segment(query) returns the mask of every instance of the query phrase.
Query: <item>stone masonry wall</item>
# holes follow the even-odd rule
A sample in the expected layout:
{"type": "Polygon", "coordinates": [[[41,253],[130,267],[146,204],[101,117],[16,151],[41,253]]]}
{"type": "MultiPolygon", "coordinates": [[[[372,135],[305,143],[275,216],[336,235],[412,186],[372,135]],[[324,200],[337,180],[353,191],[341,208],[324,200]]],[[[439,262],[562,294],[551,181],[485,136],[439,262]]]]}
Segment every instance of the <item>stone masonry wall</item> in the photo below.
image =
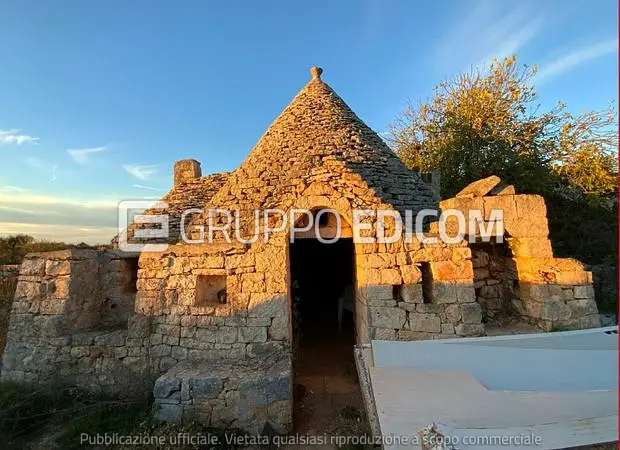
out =
{"type": "Polygon", "coordinates": [[[141,390],[146,389],[143,380],[149,372],[148,353],[150,326],[149,319],[136,317],[132,310],[135,293],[121,291],[122,281],[126,274],[121,270],[125,258],[120,253],[80,249],[27,255],[21,267],[2,362],[1,379],[45,383],[66,382],[97,391],[126,393],[129,385],[141,390]],[[111,310],[117,315],[113,319],[111,310]]]}
{"type": "Polygon", "coordinates": [[[517,284],[512,301],[513,307],[522,319],[548,331],[555,329],[579,329],[601,326],[594,297],[591,273],[585,270],[581,263],[572,259],[554,258],[550,243],[545,201],[540,195],[517,195],[512,186],[502,187],[498,177],[490,177],[471,184],[453,198],[439,202],[442,210],[453,209],[460,210],[467,218],[469,210],[477,210],[482,212],[484,220],[489,220],[492,210],[501,210],[503,214],[504,237],[512,254],[512,260],[507,262],[514,270],[517,284]]]}
{"type": "Polygon", "coordinates": [[[288,359],[289,326],[285,252],[271,243],[259,249],[240,245],[221,245],[213,244],[172,246],[164,252],[143,254],[140,261],[136,307],[138,314],[152,317],[153,325],[151,356],[159,360],[158,369],[163,372],[178,362],[186,359],[203,360],[262,358],[270,355],[288,359]],[[225,277],[226,303],[200,303],[197,298],[197,286],[202,277],[225,277]]]}
{"type": "Polygon", "coordinates": [[[357,273],[359,282],[357,307],[367,308],[370,339],[399,340],[413,340],[482,335],[484,331],[480,304],[476,303],[470,249],[463,243],[459,245],[435,244],[421,244],[415,240],[410,243],[401,241],[394,244],[363,244],[359,246],[360,253],[357,258],[357,273]],[[422,264],[428,264],[428,273],[423,275],[422,264]]]}
{"type": "Polygon", "coordinates": [[[495,321],[501,322],[505,317],[512,315],[513,306],[512,301],[515,296],[514,290],[516,273],[507,243],[485,243],[483,244],[470,244],[474,271],[474,283],[477,301],[482,306],[484,322],[495,321]]]}

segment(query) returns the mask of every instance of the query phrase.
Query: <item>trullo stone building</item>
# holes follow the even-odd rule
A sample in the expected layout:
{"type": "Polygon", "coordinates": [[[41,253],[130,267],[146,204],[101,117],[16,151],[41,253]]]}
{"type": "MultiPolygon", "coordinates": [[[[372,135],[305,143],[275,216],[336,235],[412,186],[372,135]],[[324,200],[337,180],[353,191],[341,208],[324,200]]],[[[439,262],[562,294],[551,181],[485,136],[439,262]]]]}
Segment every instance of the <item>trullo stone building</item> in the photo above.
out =
{"type": "MultiPolygon", "coordinates": [[[[1,379],[45,383],[61,380],[91,389],[125,393],[141,389],[153,390],[161,419],[177,421],[196,419],[215,426],[232,426],[258,432],[268,423],[281,433],[291,429],[298,303],[324,307],[329,323],[336,324],[338,299],[351,292],[354,328],[344,331],[359,345],[374,339],[406,340],[485,335],[487,327],[505,324],[509,319],[526,322],[549,332],[552,328],[583,328],[599,326],[590,275],[577,260],[553,258],[543,197],[517,194],[494,176],[472,184],[454,198],[440,202],[441,209],[478,210],[488,219],[492,209],[504,210],[505,243],[490,242],[424,243],[415,238],[387,244],[352,242],[353,210],[414,212],[438,206],[430,185],[406,167],[321,78],[321,69],[313,68],[311,79],[267,130],[241,166],[231,173],[202,176],[199,162],[186,159],[175,164],[174,187],[164,199],[169,208],[159,211],[170,215],[170,245],[165,251],[136,253],[82,249],[28,255],[22,264],[2,364],[1,379]],[[343,218],[341,239],[335,244],[323,244],[302,232],[290,243],[288,222],[266,242],[259,238],[255,243],[226,242],[222,234],[215,242],[199,244],[179,242],[182,212],[190,207],[240,211],[241,237],[253,236],[255,210],[300,208],[317,213],[332,208],[343,218]]],[[[322,236],[334,234],[333,215],[319,222],[322,236]]],[[[367,218],[367,237],[376,233],[376,216],[367,218]]],[[[205,222],[205,215],[194,216],[188,234],[205,222]]],[[[439,230],[434,222],[428,236],[439,230]]],[[[277,215],[268,224],[277,228],[277,215]]]]}

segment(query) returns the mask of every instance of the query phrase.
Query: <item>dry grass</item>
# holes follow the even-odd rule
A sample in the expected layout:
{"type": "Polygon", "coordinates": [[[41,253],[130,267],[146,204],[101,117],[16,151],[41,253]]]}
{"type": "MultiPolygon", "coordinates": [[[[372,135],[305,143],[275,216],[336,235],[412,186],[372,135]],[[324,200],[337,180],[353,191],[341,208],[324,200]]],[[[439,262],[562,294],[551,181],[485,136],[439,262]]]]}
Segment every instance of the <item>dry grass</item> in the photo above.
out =
{"type": "Polygon", "coordinates": [[[17,277],[15,273],[11,275],[0,275],[0,356],[4,349],[5,341],[12,304],[17,282],[17,277]]]}

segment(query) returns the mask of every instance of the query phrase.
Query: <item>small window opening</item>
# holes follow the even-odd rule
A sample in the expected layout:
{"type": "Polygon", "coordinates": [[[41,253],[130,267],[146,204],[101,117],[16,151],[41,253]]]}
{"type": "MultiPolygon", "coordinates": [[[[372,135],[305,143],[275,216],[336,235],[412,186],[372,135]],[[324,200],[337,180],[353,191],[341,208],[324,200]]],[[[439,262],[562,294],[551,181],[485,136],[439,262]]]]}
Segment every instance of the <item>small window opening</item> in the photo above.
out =
{"type": "Polygon", "coordinates": [[[423,303],[427,304],[432,302],[432,294],[433,280],[431,268],[430,263],[426,262],[422,262],[420,268],[422,276],[422,287],[423,303]]]}
{"type": "Polygon", "coordinates": [[[195,306],[216,305],[227,304],[226,279],[226,275],[199,275],[197,278],[196,294],[195,301],[195,306]]]}
{"type": "Polygon", "coordinates": [[[393,285],[392,289],[393,291],[393,299],[398,301],[402,300],[402,285],[393,285]]]}
{"type": "Polygon", "coordinates": [[[123,293],[137,293],[137,285],[139,265],[139,260],[138,256],[133,258],[127,258],[122,260],[120,277],[121,275],[121,284],[123,293]]]}

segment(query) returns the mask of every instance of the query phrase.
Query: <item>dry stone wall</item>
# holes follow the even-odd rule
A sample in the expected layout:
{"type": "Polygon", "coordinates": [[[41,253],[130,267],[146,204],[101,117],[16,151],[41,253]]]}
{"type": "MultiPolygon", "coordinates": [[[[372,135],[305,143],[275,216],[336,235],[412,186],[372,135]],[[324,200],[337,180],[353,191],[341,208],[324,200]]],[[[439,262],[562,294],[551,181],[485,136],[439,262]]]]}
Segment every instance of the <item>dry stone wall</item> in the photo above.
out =
{"type": "Polygon", "coordinates": [[[21,266],[2,363],[1,379],[34,382],[67,382],[93,390],[103,390],[108,392],[127,393],[128,384],[142,390],[147,386],[142,380],[149,371],[148,361],[150,324],[146,318],[135,317],[133,310],[136,289],[127,291],[126,255],[112,252],[79,249],[28,255],[21,266]]]}
{"type": "Polygon", "coordinates": [[[415,240],[410,243],[402,242],[391,244],[363,244],[358,247],[361,253],[357,255],[358,297],[356,308],[367,309],[370,339],[403,340],[435,339],[462,336],[484,335],[481,306],[476,302],[470,250],[464,242],[458,245],[436,244],[421,244],[415,240]]]}
{"type": "Polygon", "coordinates": [[[507,244],[486,243],[482,244],[470,244],[472,251],[472,260],[474,271],[474,285],[476,292],[476,297],[483,310],[483,321],[488,322],[497,321],[501,323],[504,319],[512,317],[512,301],[515,297],[514,287],[515,289],[516,272],[510,251],[507,244]]]}
{"type": "MultiPolygon", "coordinates": [[[[511,301],[513,310],[523,319],[547,331],[555,329],[579,329],[601,326],[592,286],[592,274],[584,269],[581,263],[572,259],[554,258],[550,242],[545,201],[540,195],[517,195],[511,186],[501,187],[499,177],[491,177],[473,183],[462,191],[454,198],[440,202],[441,210],[454,209],[459,210],[467,216],[469,211],[473,209],[481,211],[485,220],[490,218],[492,210],[502,210],[503,216],[504,237],[512,256],[511,260],[504,260],[512,273],[509,277],[514,277],[514,296],[511,301]]],[[[487,298],[480,298],[483,304],[487,298]]],[[[482,291],[478,294],[482,297],[482,291]]]]}

